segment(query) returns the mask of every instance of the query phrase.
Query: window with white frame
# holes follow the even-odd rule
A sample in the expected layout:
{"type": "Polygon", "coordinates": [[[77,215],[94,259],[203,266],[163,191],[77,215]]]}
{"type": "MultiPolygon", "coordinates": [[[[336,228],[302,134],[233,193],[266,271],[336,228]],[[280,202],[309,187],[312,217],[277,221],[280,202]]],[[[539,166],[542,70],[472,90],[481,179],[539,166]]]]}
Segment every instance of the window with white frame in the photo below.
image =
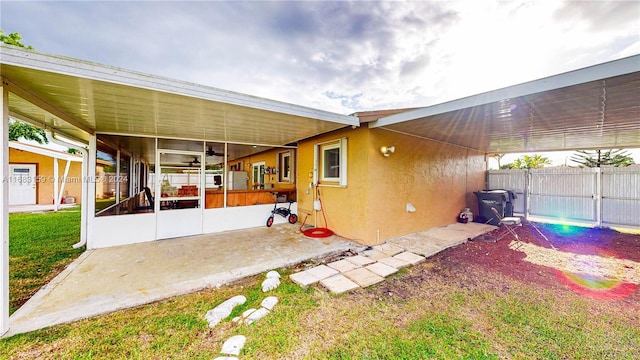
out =
{"type": "Polygon", "coordinates": [[[317,172],[317,180],[319,179],[321,184],[332,185],[346,186],[347,182],[347,139],[345,138],[318,144],[316,144],[315,159],[316,157],[315,165],[317,172]]]}
{"type": "Polygon", "coordinates": [[[278,182],[285,183],[290,183],[293,178],[292,173],[293,166],[292,161],[292,151],[287,151],[278,153],[277,162],[278,182]]]}

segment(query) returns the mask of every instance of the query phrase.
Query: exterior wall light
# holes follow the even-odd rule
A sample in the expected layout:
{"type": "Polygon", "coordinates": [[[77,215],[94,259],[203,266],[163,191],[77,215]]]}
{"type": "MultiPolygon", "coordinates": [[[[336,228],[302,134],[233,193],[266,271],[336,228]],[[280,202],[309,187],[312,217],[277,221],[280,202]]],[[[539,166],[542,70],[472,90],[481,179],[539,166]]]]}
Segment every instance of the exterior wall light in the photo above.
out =
{"type": "Polygon", "coordinates": [[[395,148],[394,146],[386,147],[388,146],[383,146],[380,148],[380,152],[381,152],[383,156],[388,157],[390,156],[390,154],[395,152],[395,148]]]}

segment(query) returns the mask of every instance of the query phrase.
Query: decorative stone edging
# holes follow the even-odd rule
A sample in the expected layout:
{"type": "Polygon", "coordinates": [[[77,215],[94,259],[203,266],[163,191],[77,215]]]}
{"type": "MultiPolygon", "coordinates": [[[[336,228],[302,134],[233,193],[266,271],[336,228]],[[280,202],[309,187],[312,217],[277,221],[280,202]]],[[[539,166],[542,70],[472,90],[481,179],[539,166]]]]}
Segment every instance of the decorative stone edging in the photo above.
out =
{"type": "MultiPolygon", "coordinates": [[[[249,309],[243,312],[242,315],[235,317],[232,322],[238,324],[251,324],[261,319],[273,311],[273,309],[279,301],[276,296],[269,296],[262,300],[259,309],[249,309]]],[[[209,328],[214,328],[220,321],[228,317],[236,306],[246,303],[246,297],[242,295],[237,295],[220,304],[213,309],[208,311],[205,316],[209,324],[209,328]]],[[[215,360],[227,360],[238,359],[237,357],[240,353],[246,341],[246,337],[242,335],[235,335],[225,341],[220,352],[223,356],[215,358],[215,360]]],[[[266,279],[262,284],[262,288],[263,292],[274,290],[280,285],[280,274],[276,271],[269,271],[266,275],[266,279]]]]}

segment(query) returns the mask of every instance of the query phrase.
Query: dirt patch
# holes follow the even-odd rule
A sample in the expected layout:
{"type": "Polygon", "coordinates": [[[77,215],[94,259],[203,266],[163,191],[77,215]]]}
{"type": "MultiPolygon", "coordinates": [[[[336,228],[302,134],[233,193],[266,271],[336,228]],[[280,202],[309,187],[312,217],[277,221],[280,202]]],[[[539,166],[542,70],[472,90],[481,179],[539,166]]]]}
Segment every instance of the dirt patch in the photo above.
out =
{"type": "Polygon", "coordinates": [[[637,308],[640,298],[640,235],[622,233],[609,229],[595,229],[535,223],[527,223],[515,229],[522,243],[516,244],[509,233],[496,242],[486,241],[492,237],[499,237],[504,230],[498,229],[478,241],[472,241],[439,254],[435,258],[451,266],[462,268],[471,266],[481,272],[480,276],[488,277],[497,272],[519,281],[533,283],[549,288],[564,288],[592,298],[601,299],[635,301],[637,308]]]}

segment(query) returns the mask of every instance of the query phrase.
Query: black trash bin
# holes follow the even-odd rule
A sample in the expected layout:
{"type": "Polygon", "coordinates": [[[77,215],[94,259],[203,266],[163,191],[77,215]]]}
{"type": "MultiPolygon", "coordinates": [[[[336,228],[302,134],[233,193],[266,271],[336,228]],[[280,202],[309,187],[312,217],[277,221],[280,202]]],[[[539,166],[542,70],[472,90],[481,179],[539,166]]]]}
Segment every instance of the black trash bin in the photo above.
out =
{"type": "Polygon", "coordinates": [[[488,223],[495,226],[499,225],[499,220],[492,211],[491,208],[494,207],[502,217],[509,216],[513,216],[513,205],[511,202],[511,194],[506,190],[483,190],[474,192],[478,199],[479,219],[476,221],[488,223]]]}

